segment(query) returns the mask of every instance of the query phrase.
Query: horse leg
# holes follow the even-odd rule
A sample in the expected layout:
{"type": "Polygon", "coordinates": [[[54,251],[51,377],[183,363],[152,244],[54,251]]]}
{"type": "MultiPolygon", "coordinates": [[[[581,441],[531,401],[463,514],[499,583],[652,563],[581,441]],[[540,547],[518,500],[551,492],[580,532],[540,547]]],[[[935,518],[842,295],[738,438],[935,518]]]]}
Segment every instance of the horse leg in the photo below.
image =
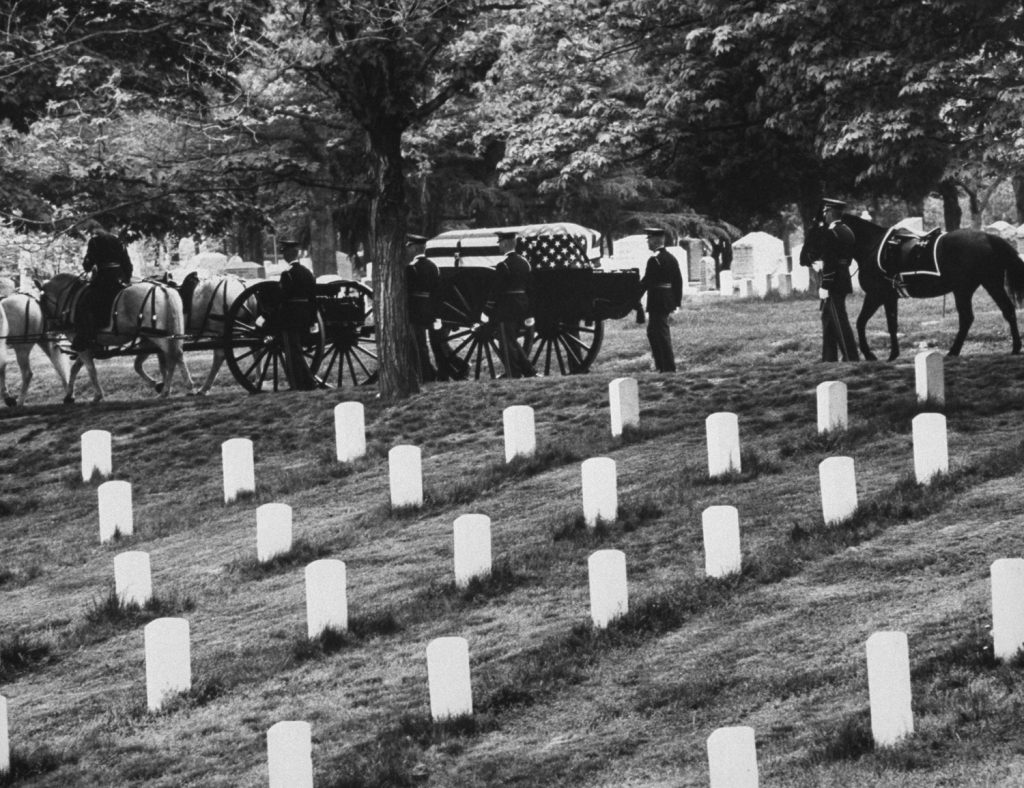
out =
{"type": "Polygon", "coordinates": [[[973,293],[975,288],[970,289],[954,291],[954,297],[959,319],[959,328],[953,343],[948,352],[949,356],[959,356],[968,332],[974,320],[974,316],[972,304],[973,293]]]}
{"type": "MultiPolygon", "coordinates": [[[[8,406],[13,407],[17,405],[17,399],[9,394],[6,385],[6,371],[7,361],[6,346],[0,348],[0,396],[8,406]]],[[[0,344],[4,344],[2,341],[0,344]]]]}
{"type": "MultiPolygon", "coordinates": [[[[66,393],[68,388],[69,374],[64,355],[60,350],[56,343],[51,341],[44,341],[39,344],[49,358],[54,369],[66,393]]],[[[75,363],[81,366],[77,360],[75,363]]]]}
{"type": "Polygon", "coordinates": [[[867,341],[866,334],[866,325],[881,304],[881,301],[873,291],[866,291],[864,301],[856,322],[856,326],[858,335],[858,343],[865,360],[876,362],[877,358],[870,348],[867,341]]]}
{"type": "MultiPolygon", "coordinates": [[[[33,375],[30,363],[31,344],[19,344],[15,346],[15,354],[21,376],[21,384],[19,396],[14,404],[19,405],[24,405],[26,400],[27,394],[33,375]]],[[[4,398],[8,405],[12,405],[10,399],[4,398]]]]}
{"type": "Polygon", "coordinates": [[[898,297],[894,290],[892,294],[888,294],[883,300],[883,304],[886,318],[887,328],[890,340],[890,350],[888,361],[894,361],[900,356],[900,350],[898,336],[898,297]]]}
{"type": "Polygon", "coordinates": [[[79,359],[83,362],[89,377],[90,381],[94,388],[95,392],[93,398],[93,402],[100,402],[106,396],[100,384],[94,360],[91,353],[87,351],[83,351],[79,353],[79,359]]]}
{"type": "MultiPolygon", "coordinates": [[[[148,375],[144,368],[144,362],[152,355],[148,353],[142,353],[135,357],[134,365],[134,369],[137,375],[141,377],[147,384],[155,389],[159,393],[162,388],[162,382],[148,375]]],[[[161,372],[163,367],[162,358],[160,359],[161,372]]]]}
{"type": "Polygon", "coordinates": [[[1020,354],[1022,344],[1014,305],[1001,283],[983,282],[983,286],[992,298],[1002,313],[1010,328],[1012,340],[1012,354],[1020,354]]]}
{"type": "Polygon", "coordinates": [[[224,352],[218,348],[213,351],[213,358],[211,367],[207,377],[198,392],[201,396],[209,393],[223,363],[225,358],[224,352]]]}

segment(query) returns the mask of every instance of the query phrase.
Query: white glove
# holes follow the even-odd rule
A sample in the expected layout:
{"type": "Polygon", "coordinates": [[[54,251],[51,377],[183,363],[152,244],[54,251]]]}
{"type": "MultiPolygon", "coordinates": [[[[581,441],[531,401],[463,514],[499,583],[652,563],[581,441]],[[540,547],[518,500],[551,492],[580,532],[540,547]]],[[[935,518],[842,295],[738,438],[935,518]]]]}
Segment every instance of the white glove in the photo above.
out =
{"type": "Polygon", "coordinates": [[[822,261],[816,261],[812,263],[811,268],[816,272],[821,272],[823,268],[823,264],[822,261]]]}
{"type": "Polygon", "coordinates": [[[528,327],[533,327],[535,324],[535,319],[532,317],[528,317],[524,322],[525,326],[528,327]]]}
{"type": "Polygon", "coordinates": [[[485,324],[490,322],[490,318],[484,313],[482,313],[480,317],[480,323],[485,324]]]}
{"type": "Polygon", "coordinates": [[[435,319],[433,322],[432,328],[435,330],[440,330],[442,327],[442,321],[439,319],[435,319]]]}
{"type": "Polygon", "coordinates": [[[818,293],[820,299],[827,299],[830,295],[828,290],[821,288],[820,287],[818,293]]]}

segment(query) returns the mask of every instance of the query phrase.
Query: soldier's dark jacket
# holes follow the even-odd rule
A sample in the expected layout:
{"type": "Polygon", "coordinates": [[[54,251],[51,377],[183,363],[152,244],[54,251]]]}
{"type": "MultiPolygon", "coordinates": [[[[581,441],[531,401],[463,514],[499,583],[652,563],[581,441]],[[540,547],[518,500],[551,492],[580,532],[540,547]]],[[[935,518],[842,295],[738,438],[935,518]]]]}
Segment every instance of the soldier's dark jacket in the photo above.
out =
{"type": "Polygon", "coordinates": [[[656,314],[669,314],[682,304],[682,279],[679,264],[675,257],[662,247],[648,259],[644,275],[640,282],[641,293],[647,291],[647,311],[656,314]]]}

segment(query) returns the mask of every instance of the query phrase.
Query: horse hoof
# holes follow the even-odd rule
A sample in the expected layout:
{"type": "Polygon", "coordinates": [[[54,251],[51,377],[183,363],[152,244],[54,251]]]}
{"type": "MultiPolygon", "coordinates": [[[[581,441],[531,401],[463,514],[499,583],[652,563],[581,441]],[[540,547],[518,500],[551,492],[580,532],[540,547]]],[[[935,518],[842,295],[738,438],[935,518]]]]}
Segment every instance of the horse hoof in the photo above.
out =
{"type": "Polygon", "coordinates": [[[155,392],[159,394],[163,391],[164,385],[162,382],[159,382],[154,385],[155,392]]]}

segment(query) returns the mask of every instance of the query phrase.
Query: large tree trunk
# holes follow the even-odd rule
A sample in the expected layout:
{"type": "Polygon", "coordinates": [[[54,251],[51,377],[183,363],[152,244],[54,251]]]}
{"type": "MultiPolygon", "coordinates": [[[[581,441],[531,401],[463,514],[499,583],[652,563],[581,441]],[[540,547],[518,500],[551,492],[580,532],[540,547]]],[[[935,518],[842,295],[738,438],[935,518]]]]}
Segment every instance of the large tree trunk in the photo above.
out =
{"type": "Polygon", "coordinates": [[[253,216],[244,216],[237,221],[235,235],[237,247],[237,252],[244,260],[262,265],[264,259],[262,229],[260,221],[253,216]]]}
{"type": "Polygon", "coordinates": [[[1024,173],[1018,173],[1012,177],[1012,183],[1016,212],[1016,221],[1018,225],[1024,224],[1024,173]]]}
{"type": "Polygon", "coordinates": [[[418,377],[413,352],[413,338],[408,319],[406,277],[403,251],[407,224],[407,209],[404,187],[403,158],[401,150],[401,125],[384,121],[379,123],[370,133],[375,183],[375,192],[371,209],[370,255],[373,266],[373,280],[379,362],[379,385],[381,397],[386,400],[404,398],[419,391],[418,377]]]}
{"type": "Polygon", "coordinates": [[[313,264],[313,271],[316,276],[337,273],[336,250],[336,235],[334,222],[333,205],[334,191],[321,187],[310,188],[309,203],[310,254],[313,264]]]}
{"type": "Polygon", "coordinates": [[[945,230],[950,231],[960,229],[963,215],[959,200],[959,191],[955,182],[950,179],[944,179],[939,184],[938,191],[942,200],[945,230]]]}

